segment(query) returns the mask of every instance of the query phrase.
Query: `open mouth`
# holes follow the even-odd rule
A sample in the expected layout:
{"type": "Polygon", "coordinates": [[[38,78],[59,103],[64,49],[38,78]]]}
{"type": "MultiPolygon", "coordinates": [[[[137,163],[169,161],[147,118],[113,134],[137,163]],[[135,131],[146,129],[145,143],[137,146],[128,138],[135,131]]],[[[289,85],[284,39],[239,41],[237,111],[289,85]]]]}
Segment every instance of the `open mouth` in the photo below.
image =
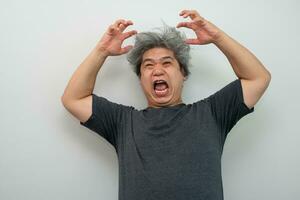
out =
{"type": "Polygon", "coordinates": [[[166,81],[164,80],[157,80],[153,82],[153,86],[155,93],[158,97],[162,97],[167,95],[169,88],[169,87],[166,81]]]}

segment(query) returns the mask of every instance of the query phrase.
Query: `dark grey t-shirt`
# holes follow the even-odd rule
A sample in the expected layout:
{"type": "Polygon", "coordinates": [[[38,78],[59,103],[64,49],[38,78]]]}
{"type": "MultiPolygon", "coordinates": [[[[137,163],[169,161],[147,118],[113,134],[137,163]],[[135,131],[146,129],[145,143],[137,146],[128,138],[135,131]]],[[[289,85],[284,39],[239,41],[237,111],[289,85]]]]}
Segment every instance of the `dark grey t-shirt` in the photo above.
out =
{"type": "Polygon", "coordinates": [[[254,111],[254,107],[249,109],[244,102],[240,79],[236,79],[212,95],[192,104],[179,104],[171,107],[155,108],[147,108],[139,111],[133,107],[115,103],[93,94],[92,115],[85,123],[79,123],[99,134],[115,147],[119,163],[119,200],[223,200],[223,192],[221,170],[221,155],[227,134],[237,122],[245,115],[254,111]]]}

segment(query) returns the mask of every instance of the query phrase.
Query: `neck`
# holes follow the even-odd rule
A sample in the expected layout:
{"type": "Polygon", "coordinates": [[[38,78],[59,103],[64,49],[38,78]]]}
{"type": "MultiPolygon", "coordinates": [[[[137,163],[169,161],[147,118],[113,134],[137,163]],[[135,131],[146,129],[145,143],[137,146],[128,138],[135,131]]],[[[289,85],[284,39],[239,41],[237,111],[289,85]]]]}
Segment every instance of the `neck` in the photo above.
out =
{"type": "Polygon", "coordinates": [[[167,104],[158,105],[154,104],[149,104],[148,102],[148,108],[155,108],[168,107],[177,106],[175,105],[182,104],[183,103],[181,99],[173,103],[167,104]]]}

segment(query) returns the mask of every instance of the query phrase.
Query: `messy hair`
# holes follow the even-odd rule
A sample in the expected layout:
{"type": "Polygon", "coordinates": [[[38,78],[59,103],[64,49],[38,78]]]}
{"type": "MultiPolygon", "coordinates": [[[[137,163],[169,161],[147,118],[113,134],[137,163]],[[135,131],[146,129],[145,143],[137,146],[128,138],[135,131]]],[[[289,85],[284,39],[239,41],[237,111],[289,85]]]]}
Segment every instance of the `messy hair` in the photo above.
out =
{"type": "Polygon", "coordinates": [[[190,56],[189,53],[190,49],[189,45],[184,42],[186,38],[185,34],[181,33],[173,27],[169,26],[165,24],[162,28],[157,28],[161,32],[142,32],[137,34],[135,38],[135,43],[133,48],[127,55],[127,59],[133,67],[133,69],[137,76],[141,76],[140,68],[142,61],[143,54],[148,50],[153,48],[160,47],[168,49],[173,52],[175,57],[179,64],[184,76],[187,77],[190,73],[188,68],[190,56]]]}

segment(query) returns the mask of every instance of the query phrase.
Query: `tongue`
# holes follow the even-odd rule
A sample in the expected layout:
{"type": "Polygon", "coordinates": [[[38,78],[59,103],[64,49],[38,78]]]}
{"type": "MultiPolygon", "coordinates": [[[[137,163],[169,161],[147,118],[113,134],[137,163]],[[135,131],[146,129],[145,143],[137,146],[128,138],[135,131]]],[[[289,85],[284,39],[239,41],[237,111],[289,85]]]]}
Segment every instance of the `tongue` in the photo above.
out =
{"type": "Polygon", "coordinates": [[[160,90],[161,91],[166,89],[167,87],[168,86],[164,83],[160,83],[162,84],[158,84],[155,86],[155,90],[160,90]]]}
{"type": "Polygon", "coordinates": [[[166,96],[168,92],[168,88],[166,84],[162,83],[163,84],[157,84],[155,87],[155,93],[158,97],[162,97],[166,96]]]}

